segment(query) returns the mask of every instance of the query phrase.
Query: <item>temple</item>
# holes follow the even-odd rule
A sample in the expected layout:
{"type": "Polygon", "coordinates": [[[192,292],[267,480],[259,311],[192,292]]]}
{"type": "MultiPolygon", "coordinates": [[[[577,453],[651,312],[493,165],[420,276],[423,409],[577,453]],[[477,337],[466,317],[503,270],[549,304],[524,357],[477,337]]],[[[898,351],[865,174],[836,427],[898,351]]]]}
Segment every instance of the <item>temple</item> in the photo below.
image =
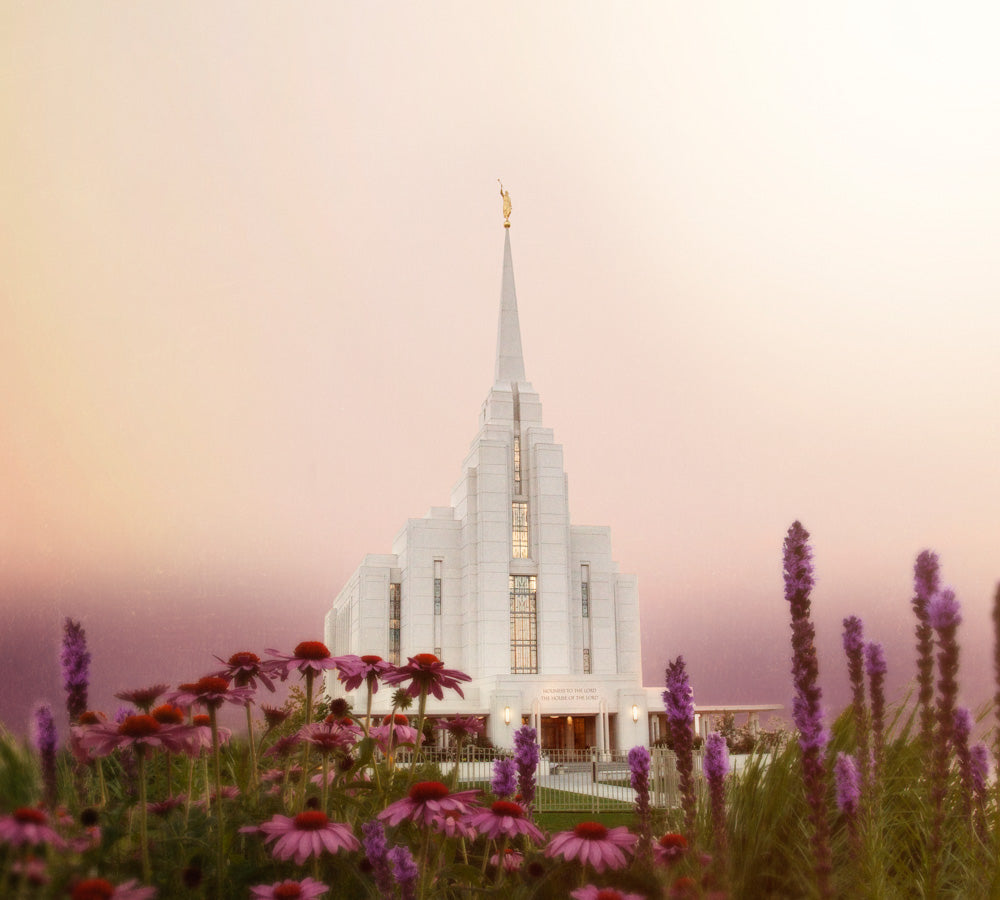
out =
{"type": "MultiPolygon", "coordinates": [[[[542,748],[611,750],[649,744],[661,730],[659,691],[642,687],[637,577],[621,573],[613,560],[609,528],[571,523],[562,448],[544,423],[540,398],[526,377],[508,221],[505,231],[494,378],[479,415],[479,426],[446,507],[432,507],[425,517],[408,519],[393,540],[391,554],[368,554],[337,596],[325,620],[325,641],[333,654],[376,654],[396,664],[421,652],[433,652],[450,667],[471,675],[464,700],[452,691],[428,706],[431,715],[476,715],[485,717],[488,737],[498,747],[511,747],[514,730],[524,722],[536,727],[542,748]]],[[[392,690],[383,689],[374,696],[373,710],[389,713],[392,690]]],[[[333,673],[326,679],[329,696],[344,694],[333,673]]]]}

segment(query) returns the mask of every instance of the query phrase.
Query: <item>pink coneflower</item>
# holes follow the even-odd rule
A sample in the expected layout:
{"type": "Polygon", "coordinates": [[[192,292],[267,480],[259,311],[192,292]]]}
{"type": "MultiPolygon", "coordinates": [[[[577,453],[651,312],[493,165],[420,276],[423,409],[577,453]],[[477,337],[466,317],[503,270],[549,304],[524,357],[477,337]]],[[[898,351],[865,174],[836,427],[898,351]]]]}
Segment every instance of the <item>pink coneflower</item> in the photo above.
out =
{"type": "Polygon", "coordinates": [[[307,876],[301,881],[288,880],[270,885],[259,885],[251,887],[251,900],[311,900],[325,893],[329,890],[328,886],[307,876]]]}
{"type": "Polygon", "coordinates": [[[459,837],[474,840],[478,837],[478,833],[470,823],[470,815],[456,810],[448,810],[433,820],[431,824],[434,829],[449,838],[459,837]]]}
{"type": "MultiPolygon", "coordinates": [[[[521,868],[524,859],[523,854],[511,848],[507,848],[504,852],[502,862],[504,871],[509,872],[517,871],[521,868]]],[[[499,854],[493,854],[490,858],[490,864],[495,867],[499,865],[501,861],[499,854]]]]}
{"type": "Polygon", "coordinates": [[[284,758],[290,756],[298,746],[300,742],[297,733],[296,734],[288,735],[279,739],[262,754],[265,756],[272,756],[280,758],[284,758]]]}
{"type": "Polygon", "coordinates": [[[37,857],[29,855],[25,860],[15,860],[10,870],[20,879],[24,879],[27,884],[38,887],[44,886],[51,881],[45,862],[37,857]]]}
{"type": "Polygon", "coordinates": [[[342,682],[346,691],[355,690],[366,682],[371,695],[377,692],[380,678],[395,668],[392,664],[375,655],[346,655],[337,658],[338,679],[342,682]]]}
{"type": "Polygon", "coordinates": [[[392,748],[408,744],[416,745],[419,736],[417,730],[409,724],[409,720],[405,715],[398,714],[394,715],[386,715],[380,725],[371,728],[370,733],[371,737],[375,739],[378,746],[384,753],[388,753],[392,748]]]}
{"type": "Polygon", "coordinates": [[[291,655],[282,653],[274,649],[266,649],[267,653],[271,654],[276,658],[268,660],[263,664],[268,671],[278,675],[285,680],[292,671],[298,671],[302,677],[322,675],[324,671],[338,667],[339,660],[331,657],[327,645],[317,641],[305,641],[298,644],[291,655]]]}
{"type": "Polygon", "coordinates": [[[655,857],[656,861],[668,865],[672,865],[684,855],[688,848],[688,843],[684,835],[677,833],[666,833],[654,845],[655,857]]]}
{"type": "Polygon", "coordinates": [[[339,751],[346,751],[353,747],[361,735],[361,731],[351,719],[343,720],[325,721],[304,726],[297,731],[297,736],[300,741],[309,743],[317,747],[324,753],[333,753],[339,751]]]}
{"type": "Polygon", "coordinates": [[[139,707],[144,712],[148,713],[153,704],[170,686],[166,684],[158,684],[149,687],[116,693],[114,697],[139,707]]]}
{"type": "Polygon", "coordinates": [[[474,716],[454,716],[438,720],[435,725],[436,728],[447,732],[459,743],[484,733],[485,728],[483,720],[474,716]]]}
{"type": "Polygon", "coordinates": [[[483,835],[494,840],[502,837],[513,838],[519,835],[527,835],[533,842],[541,842],[544,838],[543,832],[525,816],[525,810],[517,803],[505,800],[497,800],[489,807],[474,811],[469,818],[469,824],[483,835]]]}
{"type": "Polygon", "coordinates": [[[623,892],[611,887],[600,887],[590,884],[577,889],[571,892],[570,895],[575,900],[645,900],[644,895],[623,892]]]}
{"type": "Polygon", "coordinates": [[[162,818],[166,817],[172,810],[181,806],[186,802],[187,797],[184,793],[176,796],[172,796],[157,802],[147,804],[147,811],[152,814],[162,818]]]}
{"type": "Polygon", "coordinates": [[[599,823],[592,822],[582,822],[572,830],[558,833],[550,841],[545,850],[545,856],[562,856],[566,861],[577,860],[582,864],[591,864],[597,872],[603,872],[606,868],[619,869],[626,865],[625,851],[631,852],[637,839],[624,825],[610,829],[599,823]]]}
{"type": "Polygon", "coordinates": [[[138,748],[164,748],[174,753],[183,750],[191,729],[183,725],[170,725],[162,726],[153,716],[146,714],[126,716],[120,725],[105,722],[83,727],[78,730],[80,744],[96,756],[106,756],[116,749],[126,746],[138,748]]]}
{"type": "Polygon", "coordinates": [[[244,687],[231,687],[228,679],[220,676],[206,676],[193,683],[184,683],[179,685],[178,690],[167,694],[167,701],[186,708],[198,704],[210,709],[216,710],[226,702],[246,707],[253,700],[254,690],[244,687]]]}
{"type": "Polygon", "coordinates": [[[16,846],[52,845],[58,848],[65,848],[65,842],[49,825],[48,816],[41,810],[29,807],[22,807],[14,810],[11,814],[0,818],[0,842],[16,846]]]}
{"type": "Polygon", "coordinates": [[[272,730],[282,724],[289,716],[289,712],[283,709],[265,705],[260,707],[265,717],[265,722],[268,731],[272,730]]]}
{"type": "Polygon", "coordinates": [[[450,793],[448,788],[439,781],[417,782],[411,787],[407,797],[395,802],[379,813],[378,818],[394,826],[405,820],[427,827],[438,817],[453,810],[464,814],[469,811],[480,792],[476,790],[450,793]]]}
{"type": "Polygon", "coordinates": [[[203,808],[208,808],[211,803],[215,803],[219,797],[224,800],[234,799],[239,796],[241,792],[236,785],[228,785],[222,787],[221,795],[217,795],[214,791],[207,797],[199,800],[193,805],[203,808]]]}
{"type": "MultiPolygon", "coordinates": [[[[191,725],[187,728],[187,732],[182,749],[188,756],[197,757],[202,750],[211,750],[213,746],[211,722],[209,715],[200,714],[192,717],[191,725]]],[[[217,726],[216,729],[220,745],[230,740],[232,733],[231,729],[223,726],[217,726]]]]}
{"type": "Polygon", "coordinates": [[[266,835],[265,843],[275,842],[271,852],[276,858],[282,860],[293,858],[297,865],[302,865],[309,856],[318,856],[324,852],[335,854],[342,850],[353,851],[360,848],[361,844],[347,825],[330,821],[326,814],[319,810],[307,810],[291,818],[280,814],[259,826],[258,830],[266,835]]]}
{"type": "Polygon", "coordinates": [[[256,690],[257,686],[256,682],[258,678],[268,690],[273,692],[275,688],[273,682],[265,670],[265,666],[255,652],[241,651],[234,654],[226,662],[219,656],[214,657],[227,667],[214,675],[234,681],[237,687],[249,687],[256,690]]]}
{"type": "Polygon", "coordinates": [[[184,724],[185,719],[185,713],[180,707],[170,703],[166,703],[153,708],[150,714],[154,719],[162,725],[184,724]]]}
{"type": "Polygon", "coordinates": [[[140,885],[134,878],[117,886],[102,878],[91,878],[79,881],[73,886],[70,894],[71,900],[148,900],[156,896],[156,888],[140,885]]]}
{"type": "Polygon", "coordinates": [[[421,695],[432,694],[439,700],[443,699],[443,688],[452,689],[465,698],[459,682],[472,680],[470,676],[457,670],[446,669],[436,655],[429,653],[422,653],[408,659],[408,663],[383,676],[384,684],[401,684],[409,679],[409,683],[405,688],[411,697],[417,697],[421,695]]]}

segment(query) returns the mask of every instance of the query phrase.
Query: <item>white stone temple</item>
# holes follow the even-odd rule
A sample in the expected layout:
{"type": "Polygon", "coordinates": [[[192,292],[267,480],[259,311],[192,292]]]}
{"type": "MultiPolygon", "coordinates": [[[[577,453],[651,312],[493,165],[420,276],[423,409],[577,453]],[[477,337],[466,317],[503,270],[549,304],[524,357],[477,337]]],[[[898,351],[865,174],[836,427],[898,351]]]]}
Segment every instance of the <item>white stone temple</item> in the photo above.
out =
{"type": "MultiPolygon", "coordinates": [[[[451,506],[431,508],[426,517],[408,519],[393,540],[391,554],[367,554],[336,598],[325,620],[325,641],[332,654],[376,654],[397,664],[421,652],[433,652],[449,667],[471,675],[464,700],[451,691],[427,704],[429,715],[478,715],[486,717],[487,735],[497,747],[512,747],[513,733],[524,721],[537,729],[542,748],[624,749],[649,743],[659,732],[659,699],[662,690],[642,687],[637,576],[620,573],[612,555],[609,527],[572,524],[562,449],[543,422],[540,399],[525,374],[508,223],[505,231],[494,381],[481,408],[478,429],[451,493],[451,506]]],[[[389,713],[392,689],[384,687],[374,697],[373,710],[389,713]]],[[[325,686],[330,697],[344,694],[333,673],[325,686]]]]}

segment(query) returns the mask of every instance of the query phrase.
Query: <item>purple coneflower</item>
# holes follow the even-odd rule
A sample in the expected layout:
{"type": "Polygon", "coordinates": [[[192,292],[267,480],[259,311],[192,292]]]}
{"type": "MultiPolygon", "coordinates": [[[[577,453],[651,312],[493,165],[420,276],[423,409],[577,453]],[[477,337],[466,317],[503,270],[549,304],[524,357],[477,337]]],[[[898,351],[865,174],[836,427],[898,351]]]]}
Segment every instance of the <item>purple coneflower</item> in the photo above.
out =
{"type": "Polygon", "coordinates": [[[300,881],[288,880],[270,885],[257,885],[251,887],[251,900],[313,900],[329,890],[328,886],[310,877],[306,877],[300,881]]]}
{"type": "Polygon", "coordinates": [[[459,837],[474,841],[478,835],[477,831],[470,823],[470,816],[476,811],[471,809],[469,813],[462,813],[457,810],[447,810],[431,822],[432,828],[448,838],[454,838],[459,837]]]}
{"type": "Polygon", "coordinates": [[[529,725],[523,725],[514,734],[515,755],[514,760],[518,775],[518,792],[525,807],[530,815],[536,791],[536,772],[540,757],[540,749],[537,743],[537,731],[529,725]]]}
{"type": "Polygon", "coordinates": [[[39,755],[45,790],[46,803],[51,807],[55,804],[57,793],[57,776],[56,763],[57,733],[54,719],[50,706],[46,704],[40,704],[34,711],[32,718],[32,729],[31,734],[33,743],[39,755]]]}
{"type": "Polygon", "coordinates": [[[119,692],[114,695],[116,698],[135,705],[145,713],[148,713],[155,702],[170,686],[166,684],[158,684],[149,687],[119,692]]]}
{"type": "Polygon", "coordinates": [[[259,656],[251,651],[240,651],[230,656],[228,661],[216,656],[217,660],[224,664],[226,668],[214,674],[218,676],[234,682],[237,687],[249,687],[256,690],[258,678],[269,691],[275,691],[274,684],[259,656]]]}
{"type": "Polygon", "coordinates": [[[671,832],[663,835],[654,846],[655,858],[657,862],[670,866],[677,862],[688,850],[688,841],[682,834],[671,832]]]}
{"type": "Polygon", "coordinates": [[[598,873],[608,869],[616,870],[624,867],[627,861],[625,853],[633,850],[637,838],[624,826],[609,829],[600,823],[592,822],[581,822],[574,829],[554,835],[545,849],[545,855],[550,857],[559,856],[568,861],[577,859],[582,865],[591,864],[598,873]]]}
{"type": "Polygon", "coordinates": [[[517,792],[517,768],[514,760],[508,756],[493,760],[493,775],[491,783],[491,791],[497,798],[502,799],[511,797],[517,792]]]}
{"type": "Polygon", "coordinates": [[[19,807],[7,816],[0,818],[0,843],[8,844],[15,847],[24,846],[51,845],[60,849],[66,846],[65,842],[49,825],[49,818],[42,810],[29,807],[19,807]]]}
{"type": "Polygon", "coordinates": [[[147,714],[129,715],[119,724],[103,722],[81,727],[78,731],[81,745],[95,756],[106,756],[115,750],[123,747],[142,748],[165,748],[173,752],[184,751],[186,741],[190,734],[190,729],[186,726],[163,726],[152,716],[147,714]]]}
{"type": "Polygon", "coordinates": [[[298,671],[305,678],[320,676],[326,671],[337,667],[339,661],[331,656],[326,645],[318,641],[305,641],[298,644],[291,655],[272,649],[265,650],[275,658],[266,661],[263,665],[268,672],[273,672],[285,680],[292,671],[298,671]]]}
{"type": "Polygon", "coordinates": [[[265,835],[265,843],[275,842],[271,852],[277,859],[286,860],[293,858],[297,865],[302,865],[309,856],[318,856],[324,852],[335,854],[343,850],[352,851],[359,849],[361,845],[347,825],[330,821],[326,814],[319,810],[307,810],[291,818],[280,814],[255,829],[265,835]]]}
{"type": "Polygon", "coordinates": [[[937,554],[925,549],[918,555],[914,567],[914,594],[911,603],[917,622],[915,633],[917,640],[917,666],[918,702],[920,709],[920,733],[925,752],[929,759],[932,751],[934,722],[935,716],[933,706],[934,693],[933,688],[933,631],[928,616],[928,604],[939,588],[939,560],[937,554]]]}
{"type": "Polygon", "coordinates": [[[572,900],[645,900],[644,895],[623,892],[611,887],[599,887],[591,884],[576,889],[569,893],[572,900]]]}
{"type": "Polygon", "coordinates": [[[497,800],[489,807],[472,812],[468,823],[482,835],[493,840],[501,838],[514,838],[520,835],[527,835],[532,842],[541,842],[544,838],[542,831],[528,819],[524,808],[516,802],[505,800],[497,800]]]}
{"type": "Polygon", "coordinates": [[[517,871],[522,867],[524,859],[523,854],[512,848],[506,848],[503,854],[502,861],[499,853],[495,853],[490,856],[490,865],[497,867],[502,863],[503,870],[508,873],[517,871]]]}
{"type": "Polygon", "coordinates": [[[260,708],[265,718],[266,730],[270,731],[282,724],[289,716],[289,712],[280,708],[263,705],[260,708]]]}
{"type": "Polygon", "coordinates": [[[830,878],[832,863],[825,803],[826,778],[824,760],[827,738],[823,724],[821,702],[822,693],[818,683],[818,662],[815,644],[815,630],[810,618],[810,594],[814,583],[811,547],[808,542],[810,533],[797,521],[789,528],[783,547],[783,563],[785,594],[791,613],[793,679],[796,691],[793,703],[793,720],[798,730],[802,772],[812,831],[812,844],[819,895],[824,898],[833,896],[830,878]]]}
{"type": "Polygon", "coordinates": [[[383,753],[390,753],[393,749],[402,745],[416,745],[418,741],[422,739],[417,730],[409,724],[409,720],[404,714],[398,714],[392,715],[386,715],[382,720],[381,724],[370,729],[370,734],[383,753]]]}
{"type": "Polygon", "coordinates": [[[371,864],[376,886],[381,897],[390,897],[394,894],[393,885],[393,879],[388,859],[388,846],[383,825],[377,821],[372,821],[362,824],[363,845],[367,860],[371,864]]]}
{"type": "Polygon", "coordinates": [[[384,684],[393,685],[409,681],[405,688],[412,698],[432,694],[439,700],[443,699],[443,689],[453,689],[464,699],[464,695],[459,682],[470,681],[471,677],[460,671],[446,668],[436,655],[429,653],[421,653],[409,658],[406,665],[400,666],[383,676],[384,684]]]}
{"type": "Polygon", "coordinates": [[[318,748],[325,753],[331,753],[339,751],[348,751],[354,746],[361,734],[360,728],[350,719],[330,721],[330,716],[325,721],[304,726],[297,731],[297,736],[300,741],[307,742],[318,748]]]}
{"type": "Polygon", "coordinates": [[[89,677],[89,667],[91,656],[87,649],[86,637],[81,623],[66,616],[64,623],[64,632],[60,656],[63,684],[66,695],[66,704],[70,722],[73,723],[87,708],[89,677]]]}
{"type": "Polygon", "coordinates": [[[668,664],[665,675],[666,688],[662,695],[667,718],[667,725],[676,758],[676,763],[680,785],[681,801],[684,812],[684,829],[689,834],[693,834],[696,811],[696,801],[693,768],[693,732],[694,714],[693,691],[689,682],[683,657],[679,656],[668,664]]]}
{"type": "Polygon", "coordinates": [[[229,680],[220,676],[206,676],[193,683],[184,683],[179,685],[177,690],[169,693],[166,699],[173,704],[186,708],[196,704],[203,706],[211,712],[218,709],[225,703],[245,706],[252,702],[254,691],[246,687],[232,687],[229,680]]]}
{"type": "Polygon", "coordinates": [[[448,811],[454,810],[464,814],[472,808],[480,792],[475,790],[452,793],[441,781],[417,782],[410,789],[406,797],[391,804],[378,814],[378,819],[392,826],[398,825],[403,821],[410,821],[425,827],[430,825],[434,819],[448,811]]]}
{"type": "Polygon", "coordinates": [[[70,894],[71,900],[151,900],[156,894],[156,889],[152,887],[141,885],[133,878],[116,886],[104,878],[90,878],[76,882],[72,887],[70,894]]]}
{"type": "Polygon", "coordinates": [[[400,900],[413,900],[416,896],[416,887],[419,871],[409,848],[405,846],[395,846],[388,852],[387,857],[396,881],[400,889],[400,900]]]}
{"type": "Polygon", "coordinates": [[[343,683],[345,691],[353,691],[360,687],[363,683],[367,685],[370,694],[377,693],[380,679],[385,675],[394,670],[394,666],[377,655],[372,654],[363,656],[347,655],[336,658],[336,665],[338,672],[338,679],[343,683]]]}

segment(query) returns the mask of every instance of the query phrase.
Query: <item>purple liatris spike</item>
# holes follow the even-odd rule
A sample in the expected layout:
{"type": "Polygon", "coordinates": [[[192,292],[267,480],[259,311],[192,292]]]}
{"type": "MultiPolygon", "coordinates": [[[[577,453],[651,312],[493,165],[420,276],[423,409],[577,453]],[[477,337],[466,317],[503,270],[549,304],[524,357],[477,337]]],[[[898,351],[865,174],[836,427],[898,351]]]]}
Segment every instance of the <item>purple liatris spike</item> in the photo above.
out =
{"type": "Polygon", "coordinates": [[[872,740],[872,784],[878,786],[885,755],[885,698],[884,685],[887,668],[883,649],[881,643],[871,642],[865,646],[866,668],[869,680],[869,693],[871,708],[872,740]]]}
{"type": "Polygon", "coordinates": [[[117,708],[113,717],[115,723],[121,725],[127,718],[136,714],[136,709],[130,706],[122,705],[117,708]]]}
{"type": "Polygon", "coordinates": [[[821,898],[833,897],[830,879],[832,864],[828,825],[825,813],[825,767],[824,760],[827,737],[823,724],[821,704],[822,693],[818,683],[818,661],[815,646],[815,630],[810,618],[810,593],[814,583],[812,557],[808,531],[797,521],[789,528],[783,547],[783,565],[786,600],[790,606],[792,638],[792,673],[796,694],[793,700],[793,719],[799,733],[803,782],[810,811],[809,818],[812,829],[812,843],[818,891],[821,898]]]}
{"type": "Polygon", "coordinates": [[[843,646],[847,657],[849,678],[852,690],[852,705],[861,783],[863,791],[867,791],[870,781],[870,745],[869,732],[870,722],[865,693],[863,623],[856,615],[843,619],[843,646]]]}
{"type": "Polygon", "coordinates": [[[413,900],[416,896],[416,887],[419,870],[408,847],[401,845],[390,849],[387,855],[393,874],[400,889],[400,900],[413,900]]]}
{"type": "Polygon", "coordinates": [[[495,759],[493,766],[493,777],[491,783],[491,791],[498,799],[504,799],[513,796],[517,789],[517,768],[514,759],[507,757],[495,759]]]}
{"type": "Polygon", "coordinates": [[[725,798],[725,780],[730,768],[727,746],[723,734],[711,733],[706,740],[703,770],[708,786],[715,851],[714,862],[719,872],[725,873],[727,866],[727,841],[725,798]]]}
{"type": "Polygon", "coordinates": [[[936,635],[938,673],[936,707],[936,727],[933,732],[933,751],[930,777],[931,789],[932,823],[929,852],[928,895],[933,897],[937,891],[941,851],[950,764],[950,755],[955,733],[955,711],[958,692],[959,646],[956,635],[957,627],[961,621],[960,609],[953,590],[945,588],[934,593],[927,605],[928,620],[936,635]]]}
{"type": "Polygon", "coordinates": [[[669,663],[665,675],[666,688],[663,695],[669,733],[675,755],[680,786],[681,802],[684,813],[684,828],[689,840],[693,838],[696,810],[695,786],[693,776],[693,734],[694,712],[693,694],[682,655],[669,663]]]}
{"type": "Polygon", "coordinates": [[[998,781],[1000,781],[1000,583],[998,583],[994,597],[992,615],[994,627],[994,664],[996,691],[994,697],[994,713],[998,721],[998,725],[995,729],[994,757],[997,768],[998,781]]]}
{"type": "Polygon", "coordinates": [[[648,859],[652,844],[652,822],[650,800],[649,777],[651,756],[648,750],[643,746],[637,746],[630,749],[628,756],[630,775],[630,785],[636,793],[635,809],[638,826],[637,830],[639,836],[637,851],[641,858],[648,859]]]}
{"type": "Polygon", "coordinates": [[[984,743],[980,742],[970,747],[970,756],[973,793],[975,803],[974,812],[974,819],[976,831],[984,845],[988,845],[988,827],[986,821],[986,812],[989,771],[989,750],[984,743]]]}
{"type": "Polygon", "coordinates": [[[376,886],[381,897],[391,897],[394,893],[393,877],[388,858],[388,846],[383,826],[380,821],[375,820],[362,824],[363,839],[362,844],[368,861],[371,865],[376,886]]]}
{"type": "Polygon", "coordinates": [[[969,743],[973,725],[972,715],[966,707],[958,707],[954,710],[952,743],[962,786],[962,806],[967,815],[971,813],[973,800],[973,768],[969,743]]]}
{"type": "Polygon", "coordinates": [[[514,736],[515,756],[515,763],[518,774],[518,790],[521,795],[523,807],[530,811],[535,796],[536,784],[535,780],[537,766],[540,759],[540,750],[537,743],[537,731],[528,725],[524,725],[516,731],[514,736]]]}
{"type": "Polygon", "coordinates": [[[67,617],[64,622],[64,631],[60,656],[63,684],[66,695],[67,713],[72,724],[87,710],[89,678],[89,667],[91,656],[87,649],[86,636],[81,624],[67,617]]]}
{"type": "Polygon", "coordinates": [[[848,816],[852,817],[856,816],[861,795],[860,781],[858,768],[852,755],[840,751],[834,765],[834,773],[836,785],[836,800],[838,808],[848,816]]]}
{"type": "Polygon", "coordinates": [[[32,724],[31,735],[33,744],[39,755],[45,790],[46,801],[50,808],[54,806],[57,794],[57,782],[56,759],[57,737],[55,722],[50,706],[46,704],[40,704],[35,708],[32,718],[32,724]]]}
{"type": "Polygon", "coordinates": [[[914,566],[914,594],[911,604],[917,619],[915,633],[917,640],[917,665],[918,703],[920,710],[920,732],[925,751],[929,755],[931,751],[934,718],[933,701],[933,632],[928,615],[928,605],[932,597],[937,593],[939,585],[939,562],[937,554],[925,549],[918,556],[914,566]]]}

